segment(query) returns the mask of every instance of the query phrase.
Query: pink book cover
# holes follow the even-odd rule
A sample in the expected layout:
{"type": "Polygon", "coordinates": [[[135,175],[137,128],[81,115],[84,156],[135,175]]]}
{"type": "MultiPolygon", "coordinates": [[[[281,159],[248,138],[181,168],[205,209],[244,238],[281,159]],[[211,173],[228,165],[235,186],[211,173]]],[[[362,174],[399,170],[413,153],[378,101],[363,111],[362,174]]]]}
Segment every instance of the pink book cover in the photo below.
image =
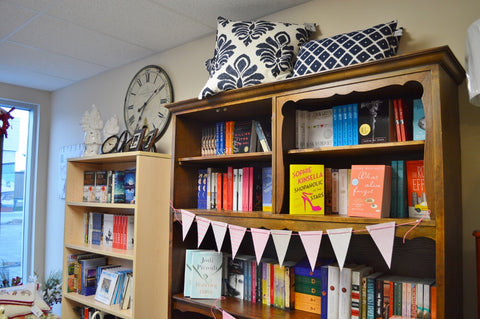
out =
{"type": "Polygon", "coordinates": [[[248,211],[248,185],[249,175],[249,171],[248,167],[244,167],[243,170],[243,174],[242,193],[242,211],[248,211]]]}
{"type": "Polygon", "coordinates": [[[248,167],[248,211],[253,211],[253,167],[248,167]]]}
{"type": "Polygon", "coordinates": [[[389,217],[391,190],[391,167],[384,165],[352,165],[351,172],[348,215],[353,217],[376,218],[389,217]]]}

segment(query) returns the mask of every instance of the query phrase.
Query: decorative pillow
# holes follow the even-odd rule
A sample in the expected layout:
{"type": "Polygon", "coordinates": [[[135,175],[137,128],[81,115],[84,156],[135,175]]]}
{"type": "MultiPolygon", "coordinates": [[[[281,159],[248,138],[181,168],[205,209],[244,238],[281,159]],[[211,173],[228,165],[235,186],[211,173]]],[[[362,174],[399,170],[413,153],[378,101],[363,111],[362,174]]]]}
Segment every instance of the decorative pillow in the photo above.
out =
{"type": "Polygon", "coordinates": [[[216,44],[213,58],[206,61],[205,65],[210,75],[209,79],[199,95],[199,99],[227,90],[284,79],[291,75],[299,47],[308,40],[309,32],[306,26],[294,24],[263,21],[233,21],[220,17],[217,20],[217,33],[216,44]]]}
{"type": "Polygon", "coordinates": [[[367,29],[337,35],[323,39],[310,41],[303,45],[298,55],[293,74],[294,77],[350,65],[384,58],[392,56],[397,53],[399,43],[403,30],[402,28],[397,29],[397,21],[395,20],[388,23],[376,25],[367,29]]]}

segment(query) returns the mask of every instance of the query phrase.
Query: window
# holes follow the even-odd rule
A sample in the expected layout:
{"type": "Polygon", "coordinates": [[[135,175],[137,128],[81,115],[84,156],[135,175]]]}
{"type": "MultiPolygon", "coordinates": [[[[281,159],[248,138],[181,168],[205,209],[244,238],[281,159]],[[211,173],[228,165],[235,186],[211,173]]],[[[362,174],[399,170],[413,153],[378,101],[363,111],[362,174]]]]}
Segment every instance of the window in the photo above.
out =
{"type": "Polygon", "coordinates": [[[6,278],[11,285],[11,279],[17,276],[21,277],[23,282],[27,281],[29,275],[33,274],[31,244],[33,236],[33,230],[32,223],[34,214],[33,209],[34,205],[33,186],[34,167],[33,160],[36,151],[35,138],[37,112],[38,106],[0,99],[0,107],[7,112],[16,107],[10,114],[14,117],[8,121],[10,126],[7,130],[7,137],[3,139],[1,175],[0,246],[0,285],[6,278]]]}

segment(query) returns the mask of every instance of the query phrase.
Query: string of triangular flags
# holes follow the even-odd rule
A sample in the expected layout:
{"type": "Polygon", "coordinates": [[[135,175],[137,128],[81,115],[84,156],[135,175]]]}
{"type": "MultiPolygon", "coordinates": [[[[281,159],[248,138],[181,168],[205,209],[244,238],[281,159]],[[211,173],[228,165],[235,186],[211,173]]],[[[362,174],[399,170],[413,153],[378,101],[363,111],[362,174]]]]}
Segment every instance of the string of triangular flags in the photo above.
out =
{"type": "MultiPolygon", "coordinates": [[[[204,217],[198,216],[191,212],[183,209],[179,210],[172,207],[176,220],[182,224],[182,230],[183,239],[184,241],[195,219],[197,223],[197,248],[199,248],[210,226],[212,226],[217,249],[219,253],[223,243],[228,228],[231,241],[232,259],[234,259],[239,248],[247,231],[251,232],[257,264],[260,262],[267,243],[270,236],[272,237],[280,266],[282,267],[291,236],[294,235],[291,230],[274,230],[255,228],[248,229],[244,227],[217,221],[212,221],[204,217]],[[182,216],[180,221],[177,215],[179,212],[182,216]]],[[[343,268],[351,237],[353,232],[368,232],[375,243],[388,267],[391,268],[391,263],[395,233],[395,228],[398,226],[413,225],[405,234],[403,239],[404,243],[407,234],[420,224],[429,213],[427,211],[424,216],[418,220],[396,225],[395,221],[372,225],[368,225],[365,230],[358,230],[354,231],[350,228],[327,229],[327,233],[334,251],[340,270],[344,269],[343,268]]],[[[312,271],[314,270],[322,238],[324,233],[320,231],[299,231],[298,233],[307,255],[312,271]]],[[[212,308],[212,316],[214,307],[222,312],[223,318],[236,318],[224,310],[216,307],[216,301],[212,308]]]]}

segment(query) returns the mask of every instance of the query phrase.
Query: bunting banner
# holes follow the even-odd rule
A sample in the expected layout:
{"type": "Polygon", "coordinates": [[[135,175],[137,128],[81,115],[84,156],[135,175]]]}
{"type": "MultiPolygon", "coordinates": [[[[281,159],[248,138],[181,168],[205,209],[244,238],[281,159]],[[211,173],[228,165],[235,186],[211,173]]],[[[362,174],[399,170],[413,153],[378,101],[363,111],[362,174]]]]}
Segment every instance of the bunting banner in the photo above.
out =
{"type": "Polygon", "coordinates": [[[224,310],[222,310],[222,318],[225,319],[235,319],[235,317],[234,317],[228,313],[224,310]]]}
{"type": "Polygon", "coordinates": [[[232,259],[234,259],[240,245],[243,240],[243,238],[247,229],[243,227],[229,224],[228,226],[230,233],[231,244],[232,254],[232,259]]]}
{"type": "Polygon", "coordinates": [[[292,232],[291,230],[271,230],[271,232],[275,247],[277,254],[278,259],[280,266],[283,266],[283,262],[288,248],[292,232]]]}
{"type": "Polygon", "coordinates": [[[331,242],[338,264],[341,272],[343,268],[352,232],[352,228],[342,228],[340,229],[327,229],[327,233],[331,242]]]}
{"type": "Polygon", "coordinates": [[[222,247],[226,232],[228,224],[221,222],[216,221],[212,221],[211,223],[214,235],[217,248],[217,252],[220,252],[222,247]]]}
{"type": "Polygon", "coordinates": [[[254,248],[256,257],[257,265],[259,265],[261,259],[270,235],[270,230],[265,229],[251,228],[251,231],[254,248]]]}
{"type": "Polygon", "coordinates": [[[390,270],[393,251],[393,247],[395,232],[395,221],[379,224],[365,226],[377,246],[390,270]]]}
{"type": "Polygon", "coordinates": [[[305,250],[312,270],[313,272],[314,270],[323,234],[323,231],[302,231],[298,232],[305,250]]]}
{"type": "Polygon", "coordinates": [[[199,248],[201,244],[210,225],[210,220],[207,220],[209,219],[202,217],[198,216],[196,217],[197,223],[197,229],[198,237],[197,244],[197,248],[199,248]]]}
{"type": "Polygon", "coordinates": [[[187,234],[195,218],[195,214],[192,213],[188,211],[182,209],[181,211],[182,219],[182,228],[183,240],[185,240],[187,234]]]}

